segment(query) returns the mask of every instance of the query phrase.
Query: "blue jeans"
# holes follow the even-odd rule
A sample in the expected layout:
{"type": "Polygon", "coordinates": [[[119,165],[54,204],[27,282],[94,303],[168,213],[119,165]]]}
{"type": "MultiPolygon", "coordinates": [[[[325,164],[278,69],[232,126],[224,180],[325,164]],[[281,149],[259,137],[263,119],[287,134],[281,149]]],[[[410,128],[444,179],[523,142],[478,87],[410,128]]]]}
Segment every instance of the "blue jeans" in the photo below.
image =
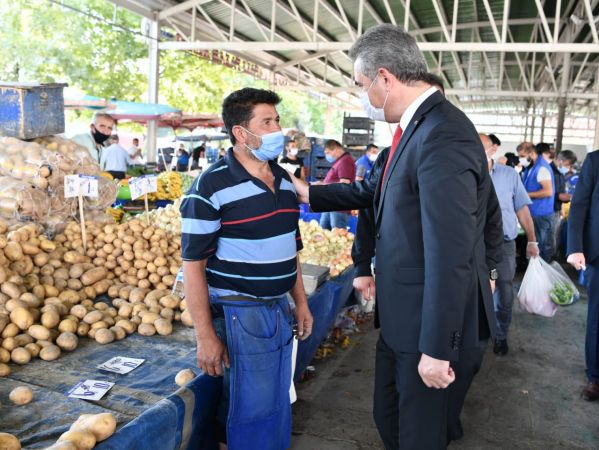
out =
{"type": "Polygon", "coordinates": [[[587,262],[587,269],[585,274],[588,278],[587,292],[588,298],[588,307],[585,346],[586,372],[588,381],[599,382],[599,261],[594,261],[593,266],[587,262]]]}
{"type": "Polygon", "coordinates": [[[340,228],[347,229],[348,225],[349,217],[350,213],[340,212],[325,212],[321,214],[320,222],[320,226],[324,229],[340,228]]]}
{"type": "Polygon", "coordinates": [[[498,277],[496,284],[496,289],[493,295],[497,328],[496,340],[503,340],[507,339],[508,329],[511,323],[512,315],[512,309],[514,297],[514,290],[513,281],[515,274],[516,263],[515,256],[515,241],[505,241],[503,244],[502,261],[497,265],[498,277]]]}
{"type": "Polygon", "coordinates": [[[212,296],[210,300],[213,306],[222,307],[223,317],[214,319],[215,330],[220,339],[226,343],[231,365],[230,369],[225,370],[223,382],[223,393],[217,414],[218,422],[226,426],[227,447],[232,450],[252,450],[258,448],[268,450],[277,450],[289,447],[291,434],[291,410],[289,391],[291,381],[292,317],[286,296],[274,300],[261,303],[254,301],[227,301],[212,296]]]}
{"type": "Polygon", "coordinates": [[[533,217],[533,221],[537,240],[539,247],[540,256],[548,263],[552,255],[553,226],[554,221],[552,213],[551,215],[533,217]]]}

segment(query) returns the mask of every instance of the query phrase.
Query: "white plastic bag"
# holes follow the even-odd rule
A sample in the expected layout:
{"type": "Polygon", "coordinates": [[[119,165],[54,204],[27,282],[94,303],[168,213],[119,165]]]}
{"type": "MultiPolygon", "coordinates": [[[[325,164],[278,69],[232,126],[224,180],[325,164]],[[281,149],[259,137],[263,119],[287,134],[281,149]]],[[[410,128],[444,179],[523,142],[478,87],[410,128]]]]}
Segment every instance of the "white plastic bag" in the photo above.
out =
{"type": "Polygon", "coordinates": [[[566,306],[570,305],[576,301],[579,300],[580,294],[573,281],[568,276],[562,267],[558,262],[554,261],[549,265],[559,274],[559,281],[555,284],[551,293],[549,294],[552,301],[560,306],[566,306]]]}
{"type": "Polygon", "coordinates": [[[546,317],[553,317],[557,309],[557,305],[551,301],[550,295],[555,283],[556,279],[559,279],[559,274],[547,263],[541,257],[533,257],[530,260],[520,288],[518,292],[518,300],[527,312],[540,315],[546,317]]]}

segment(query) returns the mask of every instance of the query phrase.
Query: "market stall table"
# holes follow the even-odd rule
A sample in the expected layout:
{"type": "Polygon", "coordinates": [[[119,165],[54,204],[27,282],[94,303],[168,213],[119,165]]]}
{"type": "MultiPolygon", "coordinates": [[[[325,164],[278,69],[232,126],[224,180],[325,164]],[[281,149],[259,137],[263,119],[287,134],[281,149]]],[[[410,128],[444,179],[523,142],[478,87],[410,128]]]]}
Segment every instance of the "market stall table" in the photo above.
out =
{"type": "MultiPolygon", "coordinates": [[[[167,337],[158,336],[146,337],[136,334],[103,347],[88,339],[81,339],[79,348],[71,353],[64,353],[59,360],[52,362],[37,360],[25,366],[12,366],[12,374],[0,380],[0,414],[2,418],[2,431],[17,435],[24,448],[44,448],[54,442],[82,413],[113,412],[117,418],[120,428],[113,436],[94,447],[100,450],[139,450],[187,448],[214,448],[212,425],[221,379],[201,375],[181,389],[173,382],[177,372],[185,368],[197,368],[194,331],[179,324],[172,335],[167,337]],[[101,400],[94,402],[66,397],[66,392],[78,382],[88,378],[116,383],[101,400]],[[142,365],[125,375],[102,371],[96,367],[115,356],[146,359],[142,365]],[[21,406],[11,405],[8,400],[9,392],[18,385],[30,386],[35,396],[31,403],[21,406]]],[[[352,292],[351,269],[325,283],[309,297],[309,304],[315,319],[312,336],[300,343],[298,351],[296,379],[309,363],[334,322],[336,316],[352,292]]]]}

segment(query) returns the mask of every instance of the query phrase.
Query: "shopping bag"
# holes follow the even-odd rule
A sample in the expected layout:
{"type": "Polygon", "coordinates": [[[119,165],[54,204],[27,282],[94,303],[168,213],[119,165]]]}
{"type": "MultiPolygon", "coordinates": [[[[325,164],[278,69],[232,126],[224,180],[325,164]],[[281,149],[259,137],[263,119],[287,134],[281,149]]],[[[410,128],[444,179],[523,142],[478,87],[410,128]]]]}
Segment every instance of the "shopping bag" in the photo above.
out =
{"type": "Polygon", "coordinates": [[[566,273],[562,267],[558,262],[554,261],[549,265],[555,270],[559,278],[556,282],[550,295],[553,302],[560,306],[568,306],[579,300],[580,294],[574,283],[566,273]]]}
{"type": "Polygon", "coordinates": [[[533,257],[530,260],[518,293],[518,300],[527,312],[540,315],[546,317],[553,317],[557,309],[557,305],[551,300],[550,295],[554,285],[555,274],[553,278],[551,273],[556,274],[555,270],[540,257],[533,257]]]}

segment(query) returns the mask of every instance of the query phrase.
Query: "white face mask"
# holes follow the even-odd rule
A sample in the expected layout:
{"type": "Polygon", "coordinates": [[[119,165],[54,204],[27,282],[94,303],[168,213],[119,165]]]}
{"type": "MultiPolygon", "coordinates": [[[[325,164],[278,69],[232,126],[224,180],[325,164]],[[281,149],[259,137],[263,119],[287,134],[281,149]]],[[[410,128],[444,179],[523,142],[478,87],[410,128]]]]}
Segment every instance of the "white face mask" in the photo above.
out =
{"type": "Polygon", "coordinates": [[[520,165],[524,168],[528,167],[530,164],[530,160],[529,162],[528,158],[520,157],[522,158],[519,158],[520,165]]]}
{"type": "Polygon", "coordinates": [[[372,162],[375,162],[378,156],[378,154],[369,154],[367,155],[368,159],[372,162]]]}
{"type": "Polygon", "coordinates": [[[372,105],[368,96],[368,93],[376,81],[378,76],[378,72],[371,84],[367,90],[360,92],[360,102],[361,100],[363,110],[370,119],[380,121],[386,121],[384,109],[389,95],[389,91],[387,91],[383,105],[379,108],[377,108],[372,105]]]}
{"type": "Polygon", "coordinates": [[[293,156],[296,156],[298,153],[298,148],[290,148],[289,150],[289,154],[293,156]]]}

